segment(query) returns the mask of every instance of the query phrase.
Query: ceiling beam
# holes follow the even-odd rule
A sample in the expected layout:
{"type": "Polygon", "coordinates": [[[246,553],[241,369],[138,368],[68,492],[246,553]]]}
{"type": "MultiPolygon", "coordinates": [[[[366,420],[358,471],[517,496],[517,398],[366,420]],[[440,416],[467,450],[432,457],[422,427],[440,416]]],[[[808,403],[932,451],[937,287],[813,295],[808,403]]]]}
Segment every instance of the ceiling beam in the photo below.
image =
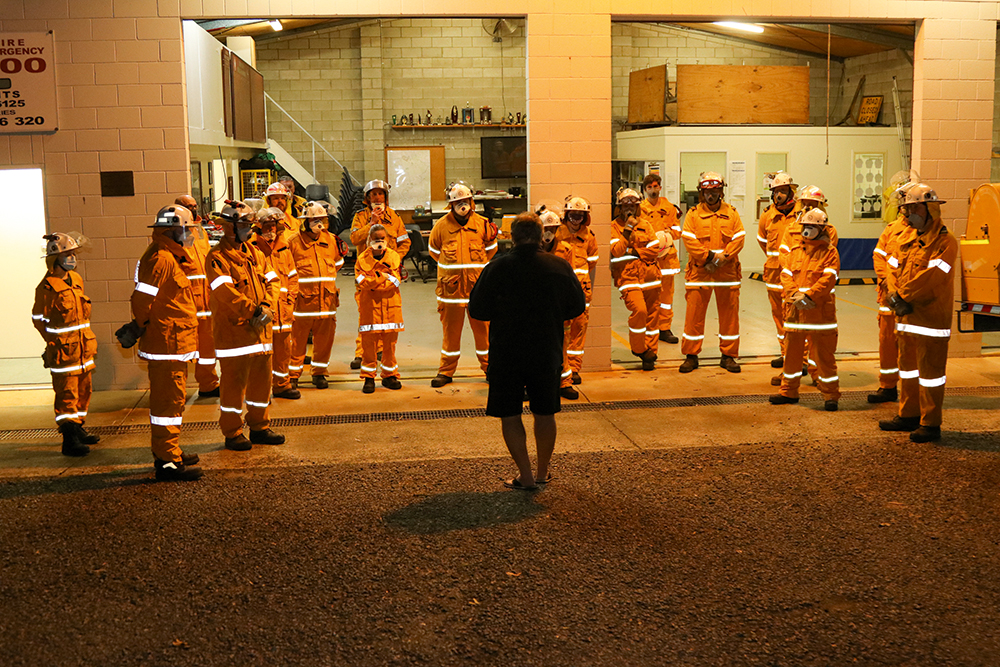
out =
{"type": "Polygon", "coordinates": [[[280,31],[275,31],[256,36],[255,41],[260,43],[287,39],[304,35],[311,34],[340,27],[345,27],[353,24],[369,22],[377,19],[367,18],[352,18],[350,19],[336,19],[322,22],[294,29],[287,29],[280,31]]]}
{"type": "MultiPolygon", "coordinates": [[[[876,44],[892,49],[899,49],[905,51],[912,51],[914,47],[914,40],[894,33],[881,31],[864,26],[848,26],[837,24],[829,24],[830,35],[876,44]]],[[[827,34],[828,24],[808,24],[790,23],[781,25],[822,34],[827,34]]]]}
{"type": "Polygon", "coordinates": [[[205,30],[210,32],[214,30],[226,29],[230,29],[247,25],[263,22],[263,19],[222,19],[218,20],[213,20],[195,21],[199,26],[205,30]]]}
{"type": "MultiPolygon", "coordinates": [[[[695,28],[686,25],[668,24],[657,23],[656,26],[698,33],[755,47],[768,49],[813,59],[818,58],[823,59],[827,56],[825,52],[810,51],[788,47],[773,45],[766,42],[723,33],[695,28]]],[[[839,63],[843,63],[846,58],[831,54],[831,61],[839,63]]]]}

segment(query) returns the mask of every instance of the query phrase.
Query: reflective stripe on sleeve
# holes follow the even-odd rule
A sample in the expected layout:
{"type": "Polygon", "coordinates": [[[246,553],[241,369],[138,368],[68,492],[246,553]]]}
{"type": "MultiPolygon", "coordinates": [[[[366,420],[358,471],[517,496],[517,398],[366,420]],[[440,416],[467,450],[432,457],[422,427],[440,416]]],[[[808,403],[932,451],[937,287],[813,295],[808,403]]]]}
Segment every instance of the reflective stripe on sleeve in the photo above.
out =
{"type": "Polygon", "coordinates": [[[697,236],[692,232],[688,231],[683,231],[681,235],[688,238],[695,240],[697,240],[697,236]]]}
{"type": "Polygon", "coordinates": [[[499,243],[495,242],[494,243],[484,248],[485,251],[489,251],[497,248],[499,243]]]}
{"type": "Polygon", "coordinates": [[[742,237],[746,235],[746,234],[745,230],[737,232],[733,235],[732,240],[735,240],[742,237]]]}
{"type": "Polygon", "coordinates": [[[661,269],[661,275],[674,275],[679,274],[680,270],[679,268],[669,268],[667,269],[661,269]]]}
{"type": "Polygon", "coordinates": [[[400,287],[400,282],[398,279],[391,275],[387,275],[388,280],[394,284],[397,288],[400,287]]]}
{"type": "Polygon", "coordinates": [[[898,268],[899,264],[897,258],[893,256],[890,256],[887,261],[887,262],[890,266],[894,268],[898,268]]]}
{"type": "Polygon", "coordinates": [[[306,318],[309,317],[322,317],[335,316],[338,311],[327,311],[305,312],[301,312],[293,311],[293,316],[306,318]]]}
{"type": "Polygon", "coordinates": [[[155,286],[140,282],[136,283],[136,291],[155,297],[159,292],[159,288],[155,286]]]}
{"type": "Polygon", "coordinates": [[[319,276],[317,277],[313,277],[299,278],[298,282],[301,284],[308,283],[331,282],[335,281],[335,276],[319,276]]]}
{"type": "Polygon", "coordinates": [[[587,257],[587,261],[590,262],[597,262],[599,259],[599,255],[597,255],[593,256],[587,257]]]}
{"type": "Polygon", "coordinates": [[[939,258],[932,260],[928,263],[928,268],[934,267],[938,268],[946,274],[950,273],[952,267],[946,262],[939,258]]]}
{"type": "Polygon", "coordinates": [[[397,237],[396,236],[396,241],[397,243],[401,243],[407,239],[409,235],[405,234],[404,234],[397,237]]]}
{"type": "Polygon", "coordinates": [[[886,252],[882,249],[877,247],[874,249],[874,253],[876,253],[880,254],[885,257],[887,257],[888,256],[886,252]]]}
{"type": "Polygon", "coordinates": [[[187,362],[198,358],[200,354],[196,351],[183,354],[157,354],[144,352],[140,350],[139,353],[140,358],[146,359],[152,361],[180,361],[187,362]]]}
{"type": "Polygon", "coordinates": [[[634,260],[639,258],[633,255],[628,254],[620,257],[615,258],[611,258],[610,263],[616,263],[620,262],[634,260]]]}
{"type": "Polygon", "coordinates": [[[835,269],[831,268],[827,267],[829,268],[824,268],[823,272],[826,273],[830,273],[834,275],[835,279],[838,278],[838,273],[835,269]]]}
{"type": "Polygon", "coordinates": [[[207,276],[203,274],[194,274],[192,275],[187,275],[188,280],[207,280],[207,276]]]}
{"type": "Polygon", "coordinates": [[[46,333],[58,334],[67,333],[84,329],[90,328],[90,322],[86,322],[78,325],[73,326],[64,328],[55,328],[57,329],[46,327],[46,333]]]}
{"type": "Polygon", "coordinates": [[[448,304],[466,305],[469,303],[469,299],[452,299],[437,297],[437,301],[448,304]]]}
{"type": "Polygon", "coordinates": [[[272,270],[267,272],[264,277],[269,282],[277,279],[278,277],[277,273],[272,270]]]}
{"type": "Polygon", "coordinates": [[[450,264],[438,263],[438,267],[444,269],[452,270],[463,269],[468,269],[485,268],[486,264],[471,263],[469,264],[450,264]]]}
{"type": "Polygon", "coordinates": [[[760,235],[756,235],[758,236],[756,237],[759,242],[762,243],[766,244],[767,240],[766,238],[762,238],[760,235]]]}
{"type": "Polygon", "coordinates": [[[234,282],[231,276],[225,275],[217,277],[211,284],[210,287],[212,291],[216,290],[217,288],[226,283],[233,284],[234,282]]]}

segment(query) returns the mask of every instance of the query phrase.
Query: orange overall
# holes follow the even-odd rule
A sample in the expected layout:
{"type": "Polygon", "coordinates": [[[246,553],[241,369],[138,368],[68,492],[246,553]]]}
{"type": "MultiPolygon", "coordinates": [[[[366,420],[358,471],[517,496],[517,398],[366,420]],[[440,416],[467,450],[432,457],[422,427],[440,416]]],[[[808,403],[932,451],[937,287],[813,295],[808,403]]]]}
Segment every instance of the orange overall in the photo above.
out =
{"type": "Polygon", "coordinates": [[[873,264],[878,280],[877,292],[879,332],[878,336],[880,369],[879,382],[880,388],[891,389],[896,387],[899,379],[899,350],[896,332],[896,317],[894,311],[888,306],[890,274],[894,273],[898,266],[898,236],[908,228],[901,216],[888,224],[880,236],[873,254],[873,264]]]}
{"type": "MultiPolygon", "coordinates": [[[[367,240],[370,229],[373,224],[381,224],[386,229],[386,240],[388,247],[396,252],[401,259],[406,257],[411,245],[405,225],[395,210],[387,206],[382,214],[374,214],[368,204],[364,209],[355,214],[352,222],[350,240],[355,245],[357,257],[360,257],[367,247],[367,240]]],[[[355,357],[362,357],[362,337],[360,331],[356,340],[355,357]]],[[[355,297],[360,311],[359,293],[355,282],[355,297]]]]}
{"type": "Polygon", "coordinates": [[[292,329],[292,355],[288,370],[292,379],[301,377],[310,333],[313,335],[312,362],[311,372],[313,376],[326,376],[336,329],[336,310],[339,305],[339,293],[335,281],[337,272],[344,262],[338,250],[336,240],[327,230],[323,230],[315,241],[304,232],[291,237],[287,242],[293,257],[297,273],[298,289],[292,329]]]}
{"type": "Polygon", "coordinates": [[[723,355],[735,358],[739,353],[739,299],[741,280],[741,268],[738,255],[745,245],[745,231],[738,212],[726,202],[721,202],[718,211],[712,212],[703,202],[687,212],[681,236],[688,254],[685,272],[686,314],[681,351],[686,355],[698,355],[701,351],[705,335],[705,320],[709,303],[714,292],[716,297],[719,325],[720,350],[723,355]],[[724,253],[727,259],[714,272],[706,267],[711,252],[724,253]]]}
{"type": "Polygon", "coordinates": [[[781,277],[781,265],[779,248],[787,228],[795,219],[794,211],[790,209],[788,214],[784,214],[772,204],[761,216],[758,227],[757,240],[766,257],[763,269],[763,280],[766,287],[772,315],[782,356],[784,356],[785,345],[784,316],[781,277]]]}
{"type": "Polygon", "coordinates": [[[92,389],[92,377],[97,349],[96,338],[90,327],[91,301],[84,293],[81,275],[70,270],[61,279],[49,271],[36,289],[32,314],[33,324],[45,341],[46,347],[43,357],[45,367],[50,370],[55,397],[54,404],[55,420],[57,424],[73,422],[83,425],[88,412],[92,389]]]}
{"type": "Polygon", "coordinates": [[[894,292],[913,307],[913,313],[896,318],[899,350],[899,417],[904,418],[920,417],[921,426],[940,427],[945,389],[947,356],[952,316],[953,292],[958,243],[938,217],[932,217],[925,232],[921,234],[908,226],[897,237],[898,268],[890,275],[887,288],[890,295],[894,292]]]}
{"type": "MultiPolygon", "coordinates": [[[[495,225],[476,213],[471,213],[465,225],[459,225],[451,211],[435,223],[428,241],[429,254],[437,263],[437,283],[436,287],[437,307],[443,330],[443,340],[438,374],[452,377],[456,371],[461,351],[461,337],[471,291],[482,270],[497,251],[497,230],[495,225]]],[[[487,370],[489,347],[488,323],[468,317],[474,338],[477,358],[483,371],[487,370]]]]}
{"type": "Polygon", "coordinates": [[[400,377],[395,352],[398,333],[404,329],[402,314],[400,287],[401,278],[400,274],[401,256],[390,248],[386,249],[381,259],[376,259],[369,247],[359,257],[355,266],[355,281],[359,296],[359,334],[362,340],[362,355],[361,378],[375,378],[378,370],[378,347],[382,349],[381,378],[400,377]]]}
{"type": "MultiPolygon", "coordinates": [[[[661,276],[661,289],[659,297],[659,331],[665,331],[671,330],[673,318],[674,278],[680,271],[679,259],[675,243],[671,243],[669,252],[658,260],[661,276]]],[[[669,232],[675,241],[680,237],[682,231],[678,220],[676,207],[664,197],[660,196],[655,205],[646,200],[642,201],[640,205],[641,215],[653,222],[654,230],[669,232]]]]}
{"type": "Polygon", "coordinates": [[[198,326],[197,309],[191,284],[184,266],[194,263],[191,253],[179,245],[168,235],[169,229],[153,229],[152,242],[139,261],[136,286],[131,298],[132,314],[137,324],[145,330],[139,341],[139,357],[147,361],[150,389],[151,446],[154,457],[159,461],[181,463],[179,437],[186,398],[186,386],[189,362],[198,358],[198,326]]]}
{"type": "Polygon", "coordinates": [[[588,226],[583,226],[574,234],[566,225],[562,223],[556,231],[554,253],[569,262],[584,292],[586,303],[586,309],[581,315],[568,322],[568,326],[564,339],[564,353],[567,367],[563,369],[562,387],[569,386],[573,372],[579,373],[581,369],[589,320],[589,309],[592,296],[592,283],[591,276],[596,266],[599,256],[596,238],[588,226]]]}
{"type": "Polygon", "coordinates": [[[656,230],[651,222],[643,217],[637,219],[628,239],[624,233],[626,222],[619,217],[612,221],[611,248],[612,275],[621,297],[630,312],[628,322],[630,351],[638,357],[648,352],[657,355],[659,335],[659,297],[662,285],[658,254],[662,248],[655,234],[656,230]]]}
{"type": "MultiPolygon", "coordinates": [[[[207,266],[213,313],[216,352],[221,368],[219,424],[225,438],[234,438],[242,433],[244,425],[242,415],[244,401],[247,409],[246,422],[252,431],[266,430],[269,426],[269,409],[271,386],[272,329],[270,324],[257,328],[250,322],[259,307],[273,308],[270,299],[273,292],[267,276],[269,272],[263,253],[251,242],[237,243],[226,236],[208,255],[207,266]]],[[[271,272],[271,282],[279,282],[276,273],[271,272]]]]}
{"type": "Polygon", "coordinates": [[[293,256],[284,238],[284,230],[279,226],[278,234],[273,244],[269,243],[258,234],[255,239],[256,246],[264,254],[267,270],[265,274],[272,291],[269,301],[275,305],[272,309],[273,320],[271,326],[273,334],[272,373],[271,385],[274,392],[279,393],[290,388],[289,364],[292,350],[292,339],[293,315],[298,289],[298,278],[293,256]]]}
{"type": "Polygon", "coordinates": [[[216,369],[216,358],[214,346],[211,309],[209,305],[209,291],[206,284],[206,258],[211,248],[208,235],[204,228],[199,225],[193,228],[194,241],[190,254],[193,263],[182,265],[191,284],[197,309],[198,323],[198,350],[199,354],[195,370],[195,377],[201,392],[213,391],[219,384],[219,378],[216,369]]]}
{"type": "Polygon", "coordinates": [[[800,243],[784,259],[780,276],[783,289],[785,344],[786,352],[779,394],[797,398],[801,377],[801,366],[806,340],[810,342],[811,355],[818,365],[817,386],[826,400],[839,401],[840,394],[835,355],[838,338],[835,289],[839,271],[839,254],[835,246],[825,237],[800,243]],[[805,295],[816,304],[814,308],[800,310],[793,305],[805,295]]]}

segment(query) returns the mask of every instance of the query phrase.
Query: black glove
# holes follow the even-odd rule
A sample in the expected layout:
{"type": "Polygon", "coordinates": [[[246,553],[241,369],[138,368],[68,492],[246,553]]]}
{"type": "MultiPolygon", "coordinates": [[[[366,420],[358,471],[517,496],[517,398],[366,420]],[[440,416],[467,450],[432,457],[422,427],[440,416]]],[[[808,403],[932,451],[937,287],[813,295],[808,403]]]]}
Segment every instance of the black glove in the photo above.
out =
{"type": "Polygon", "coordinates": [[[266,306],[262,305],[258,305],[251,319],[251,324],[256,330],[261,330],[269,324],[270,324],[273,318],[270,309],[266,306]]]}
{"type": "Polygon", "coordinates": [[[897,317],[901,317],[909,314],[913,312],[913,308],[911,304],[900,298],[898,293],[894,293],[888,298],[889,306],[894,312],[897,317]]]}
{"type": "Polygon", "coordinates": [[[134,319],[121,327],[114,333],[121,346],[125,349],[133,347],[145,332],[145,328],[140,327],[134,319]]]}

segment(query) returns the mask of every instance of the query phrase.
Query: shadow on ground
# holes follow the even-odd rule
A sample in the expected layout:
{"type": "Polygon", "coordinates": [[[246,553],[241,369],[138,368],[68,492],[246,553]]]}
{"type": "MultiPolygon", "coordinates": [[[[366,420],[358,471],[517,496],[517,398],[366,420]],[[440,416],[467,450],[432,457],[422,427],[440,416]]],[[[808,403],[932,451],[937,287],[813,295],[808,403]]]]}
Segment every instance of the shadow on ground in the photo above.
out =
{"type": "Polygon", "coordinates": [[[533,502],[532,495],[524,493],[513,493],[508,490],[488,493],[476,492],[447,493],[431,496],[384,515],[386,525],[416,534],[427,535],[453,531],[495,527],[501,525],[515,523],[534,517],[545,509],[533,502]]]}

